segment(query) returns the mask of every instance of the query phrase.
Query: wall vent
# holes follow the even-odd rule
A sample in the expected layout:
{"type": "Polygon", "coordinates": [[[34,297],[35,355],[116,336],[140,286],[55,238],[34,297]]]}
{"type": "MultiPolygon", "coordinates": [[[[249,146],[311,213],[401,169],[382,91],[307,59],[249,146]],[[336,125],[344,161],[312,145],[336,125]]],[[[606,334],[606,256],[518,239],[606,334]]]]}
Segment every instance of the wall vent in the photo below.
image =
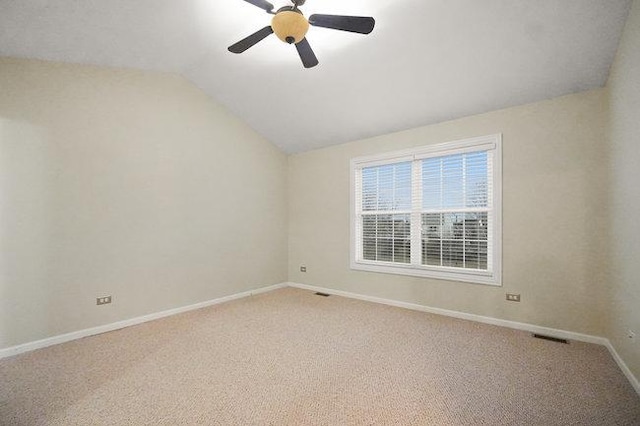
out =
{"type": "Polygon", "coordinates": [[[542,339],[559,343],[568,344],[569,342],[565,339],[555,337],[539,334],[533,334],[534,339],[535,338],[542,339]]]}

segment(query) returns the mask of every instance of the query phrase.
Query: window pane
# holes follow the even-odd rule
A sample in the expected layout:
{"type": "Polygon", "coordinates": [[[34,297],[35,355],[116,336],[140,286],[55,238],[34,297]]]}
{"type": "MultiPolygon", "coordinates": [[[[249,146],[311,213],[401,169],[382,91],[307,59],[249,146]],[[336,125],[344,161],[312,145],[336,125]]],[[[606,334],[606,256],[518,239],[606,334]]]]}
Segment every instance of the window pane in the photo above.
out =
{"type": "Polygon", "coordinates": [[[376,216],[363,216],[363,258],[366,260],[376,260],[377,257],[376,252],[376,216]]]}
{"type": "Polygon", "coordinates": [[[379,166],[362,168],[362,211],[411,210],[411,162],[405,162],[379,166]]]}
{"type": "Polygon", "coordinates": [[[463,241],[457,240],[443,240],[442,243],[442,266],[455,267],[463,267],[463,241]]]}
{"type": "Polygon", "coordinates": [[[487,213],[456,213],[428,213],[422,215],[422,265],[441,266],[487,270],[487,254],[488,238],[487,213]]]}
{"type": "Polygon", "coordinates": [[[422,217],[422,263],[426,265],[441,266],[441,214],[424,214],[422,217]]]}
{"type": "Polygon", "coordinates": [[[410,263],[410,249],[411,245],[410,234],[410,224],[409,215],[395,215],[393,225],[394,230],[393,233],[394,237],[393,244],[393,261],[399,263],[410,263]]]}
{"type": "Polygon", "coordinates": [[[377,256],[376,260],[388,262],[392,262],[393,258],[392,249],[392,239],[388,238],[379,238],[377,241],[377,256]]]}
{"type": "Polygon", "coordinates": [[[488,243],[486,242],[481,242],[479,243],[480,247],[479,254],[478,269],[485,270],[489,269],[488,268],[488,260],[487,262],[488,256],[488,247],[487,249],[488,243]]]}
{"type": "Polygon", "coordinates": [[[376,240],[371,238],[368,238],[363,240],[363,259],[368,260],[376,260],[377,256],[376,255],[376,240]]]}
{"type": "Polygon", "coordinates": [[[470,269],[487,269],[487,244],[488,238],[487,213],[467,213],[465,216],[465,263],[464,267],[470,269]]]}
{"type": "Polygon", "coordinates": [[[442,157],[442,208],[459,208],[464,206],[463,187],[463,155],[452,155],[454,156],[442,157]]]}
{"type": "Polygon", "coordinates": [[[477,152],[475,153],[466,154],[466,167],[465,190],[466,198],[465,203],[465,207],[486,207],[488,204],[488,187],[487,152],[477,152]]]}
{"type": "Polygon", "coordinates": [[[487,152],[473,152],[475,153],[460,154],[442,157],[430,158],[422,160],[422,208],[426,210],[433,210],[456,209],[474,207],[486,207],[488,203],[488,179],[487,152]]]}
{"type": "Polygon", "coordinates": [[[463,234],[463,223],[464,213],[447,213],[442,215],[442,221],[443,225],[442,236],[443,240],[461,239],[463,234]]]}
{"type": "Polygon", "coordinates": [[[363,216],[363,259],[368,260],[401,263],[410,263],[411,258],[410,221],[410,214],[380,215],[372,214],[363,216]]]}
{"type": "Polygon", "coordinates": [[[442,194],[441,158],[429,158],[422,161],[422,176],[423,198],[422,204],[424,209],[439,209],[442,204],[441,196],[442,194]]]}
{"type": "Polygon", "coordinates": [[[375,210],[377,206],[377,174],[375,169],[370,168],[366,168],[362,170],[362,204],[363,202],[362,210],[375,210]]]}
{"type": "Polygon", "coordinates": [[[463,267],[464,255],[463,249],[464,229],[464,213],[448,213],[443,215],[442,266],[455,267],[463,267]]]}

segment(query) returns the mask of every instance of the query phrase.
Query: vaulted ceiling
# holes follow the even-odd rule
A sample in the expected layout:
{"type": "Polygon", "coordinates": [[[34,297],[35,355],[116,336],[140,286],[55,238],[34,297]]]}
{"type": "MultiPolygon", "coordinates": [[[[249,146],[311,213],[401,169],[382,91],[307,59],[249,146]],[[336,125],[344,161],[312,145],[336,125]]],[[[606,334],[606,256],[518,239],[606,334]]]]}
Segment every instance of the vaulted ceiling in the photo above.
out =
{"type": "MultiPolygon", "coordinates": [[[[298,152],[604,86],[631,1],[627,0],[308,0],[301,8],[307,17],[314,13],[372,16],[376,18],[376,27],[370,36],[312,27],[307,36],[321,64],[313,69],[304,69],[294,48],[271,36],[239,56],[228,52],[227,47],[270,23],[271,15],[243,0],[114,0],[92,1],[62,0],[0,0],[0,55],[180,73],[287,153],[298,152]]],[[[273,0],[276,8],[289,4],[287,0],[273,0]]]]}

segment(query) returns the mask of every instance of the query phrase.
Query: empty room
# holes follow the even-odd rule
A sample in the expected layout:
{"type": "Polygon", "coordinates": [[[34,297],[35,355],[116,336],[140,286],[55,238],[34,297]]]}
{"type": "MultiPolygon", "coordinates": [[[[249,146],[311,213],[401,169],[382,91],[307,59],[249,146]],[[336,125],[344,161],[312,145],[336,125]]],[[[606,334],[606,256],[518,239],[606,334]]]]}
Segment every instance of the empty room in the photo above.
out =
{"type": "Polygon", "coordinates": [[[0,1],[0,426],[80,425],[640,425],[640,0],[222,0],[0,1]]]}

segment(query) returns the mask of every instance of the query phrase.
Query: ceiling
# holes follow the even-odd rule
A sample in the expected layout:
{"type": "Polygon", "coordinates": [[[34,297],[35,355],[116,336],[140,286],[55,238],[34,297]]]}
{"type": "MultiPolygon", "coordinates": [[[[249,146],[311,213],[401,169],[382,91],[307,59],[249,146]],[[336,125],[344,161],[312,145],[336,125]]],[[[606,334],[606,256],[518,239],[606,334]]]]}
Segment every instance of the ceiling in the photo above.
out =
{"type": "MultiPolygon", "coordinates": [[[[243,0],[114,0],[92,1],[64,0],[0,0],[0,55],[180,73],[285,152],[294,153],[526,103],[605,85],[631,1],[627,0],[308,0],[301,8],[306,16],[315,13],[375,16],[377,28],[368,36],[314,27],[306,35],[321,64],[313,69],[304,69],[294,48],[271,36],[241,55],[230,54],[226,47],[269,24],[271,16],[243,0]]],[[[276,7],[288,4],[287,0],[273,0],[276,7]]]]}

